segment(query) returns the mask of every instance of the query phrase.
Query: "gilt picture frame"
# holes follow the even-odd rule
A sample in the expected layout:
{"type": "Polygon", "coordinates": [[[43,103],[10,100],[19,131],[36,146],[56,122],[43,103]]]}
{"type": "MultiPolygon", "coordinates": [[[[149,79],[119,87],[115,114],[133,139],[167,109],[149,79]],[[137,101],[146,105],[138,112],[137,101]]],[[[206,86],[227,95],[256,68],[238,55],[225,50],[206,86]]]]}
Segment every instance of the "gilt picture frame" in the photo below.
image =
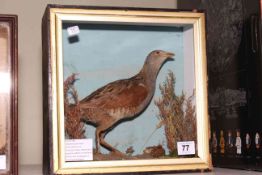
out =
{"type": "Polygon", "coordinates": [[[0,175],[18,175],[18,121],[17,110],[18,106],[17,101],[17,65],[18,67],[17,58],[18,39],[17,36],[17,15],[0,15],[0,79],[1,83],[0,90],[0,112],[1,110],[0,119],[0,175]]]}
{"type": "Polygon", "coordinates": [[[209,147],[209,124],[207,108],[207,79],[205,33],[205,16],[203,12],[179,11],[164,9],[120,8],[48,5],[42,23],[43,54],[44,140],[44,174],[79,174],[102,173],[153,172],[191,170],[208,170],[212,169],[209,147]]]}

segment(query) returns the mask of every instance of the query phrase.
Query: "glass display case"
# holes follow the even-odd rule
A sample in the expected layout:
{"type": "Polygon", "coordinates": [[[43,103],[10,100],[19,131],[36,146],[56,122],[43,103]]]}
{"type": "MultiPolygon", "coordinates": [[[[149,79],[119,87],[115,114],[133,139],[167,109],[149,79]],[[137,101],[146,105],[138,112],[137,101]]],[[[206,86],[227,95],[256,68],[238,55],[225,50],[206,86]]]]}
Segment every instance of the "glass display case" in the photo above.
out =
{"type": "Polygon", "coordinates": [[[17,149],[18,144],[17,137],[17,74],[17,17],[10,15],[0,15],[0,79],[1,83],[0,88],[0,147],[0,174],[9,175],[17,175],[18,156],[17,149]]]}
{"type": "Polygon", "coordinates": [[[126,172],[211,169],[209,149],[209,124],[207,112],[207,84],[205,45],[205,15],[201,12],[182,11],[178,12],[170,10],[105,8],[62,6],[47,6],[46,14],[43,19],[43,34],[44,118],[44,144],[50,146],[45,148],[45,174],[62,174],[67,173],[74,174],[106,172],[126,172]]]}

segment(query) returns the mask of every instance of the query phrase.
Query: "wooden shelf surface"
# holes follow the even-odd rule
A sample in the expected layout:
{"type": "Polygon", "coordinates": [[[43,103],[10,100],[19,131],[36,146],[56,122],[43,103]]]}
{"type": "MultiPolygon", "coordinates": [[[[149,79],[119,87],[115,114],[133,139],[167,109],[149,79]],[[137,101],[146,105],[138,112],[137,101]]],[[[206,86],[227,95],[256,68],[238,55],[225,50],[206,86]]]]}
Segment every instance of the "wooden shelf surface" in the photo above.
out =
{"type": "MultiPolygon", "coordinates": [[[[203,172],[179,173],[175,173],[175,175],[262,175],[262,172],[249,171],[243,170],[237,170],[221,168],[213,168],[215,169],[211,172],[203,172]]],[[[40,165],[20,165],[19,168],[19,175],[42,175],[42,166],[40,165]]],[[[169,173],[165,175],[173,175],[169,173]]],[[[160,174],[163,175],[165,174],[160,174]]]]}

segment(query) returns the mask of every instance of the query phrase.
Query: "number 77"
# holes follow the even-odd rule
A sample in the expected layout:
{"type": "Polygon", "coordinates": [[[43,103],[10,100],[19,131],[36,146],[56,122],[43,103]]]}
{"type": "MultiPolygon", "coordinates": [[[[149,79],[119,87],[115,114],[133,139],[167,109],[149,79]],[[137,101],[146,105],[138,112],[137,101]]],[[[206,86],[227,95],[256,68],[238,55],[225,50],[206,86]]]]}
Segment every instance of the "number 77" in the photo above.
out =
{"type": "Polygon", "coordinates": [[[187,151],[189,150],[189,145],[182,145],[183,149],[183,151],[187,151]],[[185,149],[186,149],[187,150],[185,150],[185,149]]]}

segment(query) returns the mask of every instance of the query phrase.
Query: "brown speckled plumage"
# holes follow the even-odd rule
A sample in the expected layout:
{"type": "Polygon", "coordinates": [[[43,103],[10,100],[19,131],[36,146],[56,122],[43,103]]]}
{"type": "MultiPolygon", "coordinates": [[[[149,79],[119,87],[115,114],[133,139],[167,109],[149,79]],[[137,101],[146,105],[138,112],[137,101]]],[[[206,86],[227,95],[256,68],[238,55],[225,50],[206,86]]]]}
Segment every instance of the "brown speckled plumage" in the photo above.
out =
{"type": "Polygon", "coordinates": [[[93,124],[96,126],[96,146],[97,152],[101,152],[99,149],[101,145],[111,151],[121,153],[103,140],[107,131],[124,119],[132,118],[138,115],[147,107],[151,100],[154,94],[157,75],[162,65],[167,59],[175,55],[166,51],[156,50],[150,53],[147,57],[143,67],[140,72],[136,75],[128,79],[118,80],[110,83],[98,89],[85,98],[80,101],[80,107],[82,114],[84,120],[93,124]]]}

